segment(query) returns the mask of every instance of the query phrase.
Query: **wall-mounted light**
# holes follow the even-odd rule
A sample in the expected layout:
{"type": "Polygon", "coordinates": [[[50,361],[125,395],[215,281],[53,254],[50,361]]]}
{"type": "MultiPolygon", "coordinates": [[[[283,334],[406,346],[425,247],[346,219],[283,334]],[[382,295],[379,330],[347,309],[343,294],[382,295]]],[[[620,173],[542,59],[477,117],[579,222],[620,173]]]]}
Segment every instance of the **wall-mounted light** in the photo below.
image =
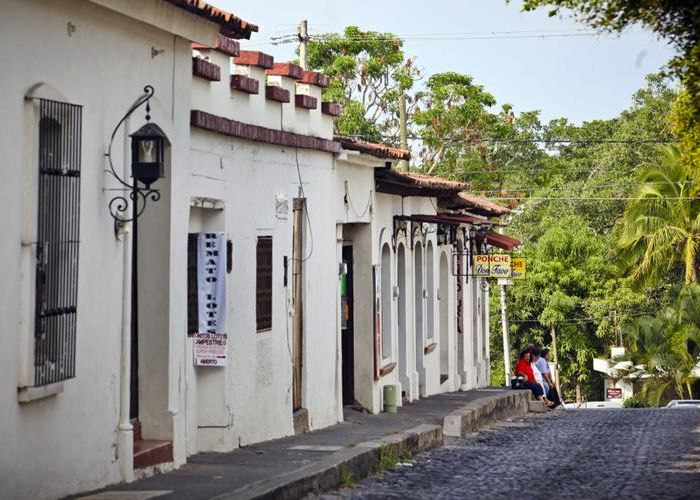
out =
{"type": "Polygon", "coordinates": [[[155,92],[153,86],[147,85],[144,89],[144,94],[137,98],[118,123],[113,131],[106,156],[109,164],[109,173],[121,184],[124,191],[128,191],[128,194],[114,196],[109,203],[109,211],[115,222],[115,236],[119,234],[123,225],[128,222],[133,222],[142,214],[149,200],[155,202],[160,199],[160,192],[156,189],[152,189],[151,185],[158,179],[163,177],[164,167],[164,154],[167,143],[167,139],[158,126],[150,122],[150,100],[155,92]],[[131,176],[133,180],[130,184],[117,173],[112,162],[111,155],[112,146],[117,132],[123,123],[140,107],[146,105],[146,124],[130,136],[131,140],[131,176]]]}
{"type": "Polygon", "coordinates": [[[165,137],[157,126],[151,123],[147,123],[136,132],[130,135],[132,156],[131,161],[132,178],[145,185],[146,189],[150,189],[151,184],[158,179],[163,177],[163,173],[165,142],[165,137]]]}

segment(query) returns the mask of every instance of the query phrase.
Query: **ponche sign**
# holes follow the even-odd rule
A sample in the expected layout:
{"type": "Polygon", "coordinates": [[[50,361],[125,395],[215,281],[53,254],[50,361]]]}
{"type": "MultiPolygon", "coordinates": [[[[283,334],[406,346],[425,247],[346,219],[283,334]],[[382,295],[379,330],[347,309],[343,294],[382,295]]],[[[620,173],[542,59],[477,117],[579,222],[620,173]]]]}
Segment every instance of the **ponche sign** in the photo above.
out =
{"type": "Polygon", "coordinates": [[[512,258],[511,263],[512,272],[511,273],[511,278],[516,279],[521,279],[525,278],[526,268],[526,262],[525,258],[512,258]]]}
{"type": "Polygon", "coordinates": [[[492,255],[474,255],[473,273],[475,277],[480,277],[510,278],[511,274],[511,259],[510,255],[502,254],[494,254],[492,255]]]}
{"type": "Polygon", "coordinates": [[[475,255],[474,257],[473,272],[474,276],[481,277],[489,277],[491,276],[490,272],[489,255],[475,255]]]}

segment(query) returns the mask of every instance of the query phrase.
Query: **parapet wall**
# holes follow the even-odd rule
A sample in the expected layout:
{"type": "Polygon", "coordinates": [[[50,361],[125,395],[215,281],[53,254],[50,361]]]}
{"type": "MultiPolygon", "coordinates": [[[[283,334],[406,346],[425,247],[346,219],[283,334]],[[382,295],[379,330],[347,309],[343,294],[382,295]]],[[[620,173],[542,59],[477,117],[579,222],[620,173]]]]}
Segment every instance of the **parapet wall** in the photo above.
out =
{"type": "MultiPolygon", "coordinates": [[[[337,104],[322,102],[322,91],[328,84],[328,78],[318,72],[304,71],[300,66],[287,62],[275,63],[272,56],[258,51],[241,51],[237,41],[219,35],[215,47],[193,46],[192,72],[193,76],[191,106],[193,116],[200,116],[203,112],[216,117],[266,129],[260,131],[260,135],[275,136],[271,131],[284,132],[288,135],[333,140],[333,119],[342,111],[337,104]]],[[[298,142],[300,147],[312,147],[303,145],[314,143],[296,138],[291,142],[298,142]]],[[[196,127],[201,126],[194,120],[191,124],[196,127]]]]}

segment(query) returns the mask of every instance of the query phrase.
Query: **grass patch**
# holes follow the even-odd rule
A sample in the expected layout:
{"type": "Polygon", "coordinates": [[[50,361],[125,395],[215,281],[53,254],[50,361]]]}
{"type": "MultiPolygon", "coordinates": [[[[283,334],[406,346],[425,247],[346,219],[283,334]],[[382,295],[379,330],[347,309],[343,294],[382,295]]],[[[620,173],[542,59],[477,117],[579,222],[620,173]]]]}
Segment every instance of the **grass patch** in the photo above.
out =
{"type": "Polygon", "coordinates": [[[339,468],[339,486],[342,488],[353,488],[356,483],[356,479],[347,464],[341,464],[339,468]]]}
{"type": "Polygon", "coordinates": [[[383,477],[384,473],[389,469],[393,468],[399,463],[399,459],[396,455],[394,451],[387,445],[382,445],[378,448],[379,456],[377,466],[377,474],[379,477],[383,477]]]}

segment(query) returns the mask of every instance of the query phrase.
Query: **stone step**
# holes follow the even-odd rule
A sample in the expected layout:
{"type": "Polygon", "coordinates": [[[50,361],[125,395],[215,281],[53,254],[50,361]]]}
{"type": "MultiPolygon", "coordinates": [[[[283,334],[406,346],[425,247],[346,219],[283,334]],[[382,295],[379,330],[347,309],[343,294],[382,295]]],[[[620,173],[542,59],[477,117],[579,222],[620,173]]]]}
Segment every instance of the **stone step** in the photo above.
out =
{"type": "Polygon", "coordinates": [[[134,469],[144,468],[150,466],[173,461],[172,441],[156,440],[134,440],[134,448],[133,465],[134,469]]]}

